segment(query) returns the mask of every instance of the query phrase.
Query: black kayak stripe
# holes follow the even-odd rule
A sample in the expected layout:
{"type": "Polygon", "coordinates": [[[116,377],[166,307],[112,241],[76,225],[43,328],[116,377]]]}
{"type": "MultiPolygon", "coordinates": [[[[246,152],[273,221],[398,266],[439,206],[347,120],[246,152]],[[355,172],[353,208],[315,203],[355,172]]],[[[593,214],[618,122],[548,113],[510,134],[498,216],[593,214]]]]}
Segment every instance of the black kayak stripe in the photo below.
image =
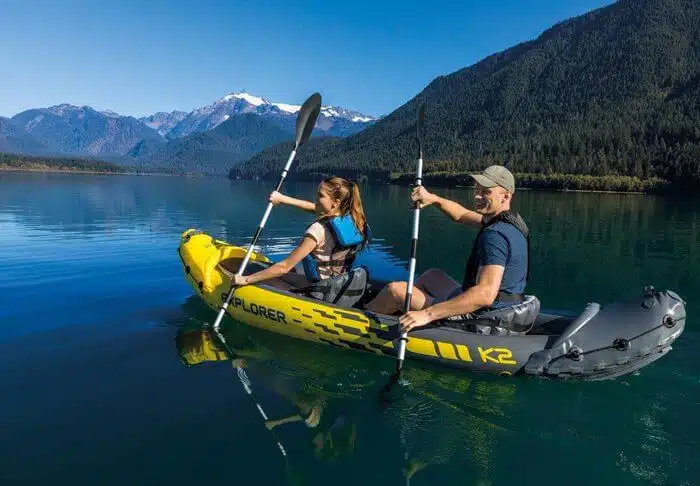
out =
{"type": "Polygon", "coordinates": [[[314,323],[314,325],[324,330],[324,332],[326,332],[330,334],[337,335],[339,336],[340,334],[337,330],[330,328],[323,324],[318,323],[314,323]]]}
{"type": "Polygon", "coordinates": [[[317,313],[326,318],[333,320],[337,320],[337,317],[322,310],[317,309],[313,308],[312,311],[317,313]]]}
{"type": "Polygon", "coordinates": [[[354,314],[337,310],[333,311],[339,315],[343,318],[345,319],[363,323],[369,323],[369,321],[358,316],[354,314]]]}
{"type": "Polygon", "coordinates": [[[438,357],[443,358],[444,358],[441,353],[437,341],[430,341],[433,343],[434,349],[438,357]]]}

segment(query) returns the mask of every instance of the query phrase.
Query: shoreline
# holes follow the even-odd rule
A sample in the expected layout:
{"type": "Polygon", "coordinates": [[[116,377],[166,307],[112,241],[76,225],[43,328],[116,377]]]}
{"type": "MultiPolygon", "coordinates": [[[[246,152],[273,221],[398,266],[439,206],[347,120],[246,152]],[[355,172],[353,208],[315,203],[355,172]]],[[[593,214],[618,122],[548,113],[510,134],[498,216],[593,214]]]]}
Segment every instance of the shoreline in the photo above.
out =
{"type": "Polygon", "coordinates": [[[0,165],[0,172],[21,172],[44,173],[67,173],[93,175],[127,175],[150,176],[180,176],[191,177],[196,175],[162,173],[154,172],[138,172],[116,171],[104,171],[63,168],[38,168],[10,167],[0,165]]]}
{"type": "MultiPolygon", "coordinates": [[[[564,193],[568,192],[583,193],[618,194],[648,195],[657,195],[658,193],[638,191],[603,190],[589,189],[578,189],[556,188],[516,187],[516,192],[524,191],[543,192],[559,192],[564,193]]],[[[455,188],[465,189],[464,188],[470,189],[475,186],[456,185],[455,188]]],[[[441,188],[445,188],[443,185],[441,188]]]]}
{"type": "MultiPolygon", "coordinates": [[[[199,174],[186,174],[151,172],[109,171],[89,170],[65,168],[44,168],[14,167],[4,166],[0,165],[0,172],[56,173],[64,173],[94,175],[123,175],[146,176],[187,177],[195,177],[200,178],[206,176],[199,174]]],[[[549,192],[566,193],[617,194],[642,195],[658,195],[660,191],[632,191],[589,189],[552,188],[532,187],[524,186],[522,187],[517,187],[517,191],[549,192]]],[[[396,181],[375,181],[367,183],[372,184],[392,185],[402,187],[410,187],[410,184],[396,181]]],[[[456,184],[450,187],[444,184],[437,184],[433,187],[444,189],[469,189],[474,187],[471,185],[456,184]]],[[[255,179],[228,179],[233,180],[252,181],[255,179]]],[[[297,179],[297,183],[305,181],[297,179]]],[[[227,178],[225,175],[221,178],[227,178]]],[[[290,178],[290,181],[295,179],[290,178]]]]}
{"type": "MultiPolygon", "coordinates": [[[[647,195],[664,195],[670,193],[676,186],[666,180],[656,186],[652,185],[645,190],[638,187],[628,190],[616,188],[607,189],[585,188],[558,187],[554,184],[549,186],[542,184],[529,184],[526,182],[521,186],[516,186],[516,192],[526,191],[541,192],[564,193],[618,194],[647,195]]],[[[423,176],[423,185],[432,187],[434,189],[473,189],[473,184],[464,184],[463,181],[455,181],[454,184],[446,183],[445,179],[435,180],[431,181],[429,174],[423,176]]],[[[376,179],[366,179],[359,182],[360,184],[383,185],[388,185],[402,187],[413,187],[413,180],[401,179],[396,178],[392,180],[375,178],[376,179]]],[[[317,182],[320,178],[310,177],[292,177],[288,180],[296,182],[317,182]]],[[[228,178],[232,181],[240,180],[261,181],[268,180],[272,181],[272,178],[262,177],[264,178],[228,178]]],[[[655,182],[651,181],[642,180],[642,182],[655,182]]]]}
{"type": "MultiPolygon", "coordinates": [[[[646,177],[618,174],[594,175],[584,174],[522,172],[515,171],[515,176],[517,191],[560,192],[604,194],[666,195],[676,193],[678,188],[683,187],[682,181],[673,181],[650,175],[646,177]]],[[[351,179],[361,184],[379,184],[411,187],[414,183],[414,175],[410,173],[380,171],[360,172],[348,169],[329,169],[325,168],[321,170],[315,169],[288,175],[290,180],[317,182],[332,174],[351,179]]],[[[438,189],[470,188],[475,184],[468,171],[450,172],[438,171],[423,174],[422,181],[423,185],[438,189]]],[[[274,180],[278,174],[267,170],[262,174],[246,171],[242,173],[234,167],[229,173],[229,179],[274,180]]]]}

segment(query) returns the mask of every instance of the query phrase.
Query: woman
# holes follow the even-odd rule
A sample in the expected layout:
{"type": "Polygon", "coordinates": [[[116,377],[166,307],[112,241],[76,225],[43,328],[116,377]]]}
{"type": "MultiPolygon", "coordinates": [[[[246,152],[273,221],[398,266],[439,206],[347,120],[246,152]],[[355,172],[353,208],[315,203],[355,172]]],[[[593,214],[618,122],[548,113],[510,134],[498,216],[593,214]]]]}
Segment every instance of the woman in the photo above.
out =
{"type": "Polygon", "coordinates": [[[286,204],[317,214],[317,219],[306,230],[300,244],[283,260],[263,270],[247,276],[234,276],[233,284],[239,286],[254,284],[284,276],[284,280],[298,288],[348,272],[356,254],[368,241],[368,228],[358,186],[354,183],[340,177],[328,177],[319,184],[315,203],[286,196],[275,191],[268,198],[273,205],[286,204]],[[287,273],[303,261],[306,276],[287,273]]]}

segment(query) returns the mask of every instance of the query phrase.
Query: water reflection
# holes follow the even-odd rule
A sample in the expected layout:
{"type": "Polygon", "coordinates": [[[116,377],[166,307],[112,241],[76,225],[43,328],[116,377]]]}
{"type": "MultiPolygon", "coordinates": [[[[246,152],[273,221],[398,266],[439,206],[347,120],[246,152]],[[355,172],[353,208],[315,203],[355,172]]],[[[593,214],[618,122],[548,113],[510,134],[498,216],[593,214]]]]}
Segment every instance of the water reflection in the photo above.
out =
{"type": "MultiPolygon", "coordinates": [[[[699,468],[690,461],[700,431],[695,423],[681,432],[668,408],[672,402],[678,413],[691,415],[699,404],[697,398],[679,403],[669,391],[678,385],[670,382],[647,389],[641,377],[635,376],[611,383],[570,383],[536,379],[508,379],[455,372],[425,363],[410,363],[404,371],[405,379],[399,398],[384,410],[378,405],[377,394],[393,367],[390,359],[299,342],[242,325],[230,325],[223,327],[227,341],[236,355],[232,364],[244,365],[268,417],[254,443],[273,430],[285,445],[291,460],[304,470],[306,484],[320,484],[325,473],[341,477],[344,484],[367,477],[368,463],[381,479],[395,483],[425,484],[462,478],[465,484],[481,485],[541,479],[545,458],[548,474],[564,477],[572,471],[598,471],[607,478],[625,483],[640,481],[656,484],[680,484],[699,468]],[[695,442],[694,446],[679,447],[686,440],[695,442]]],[[[210,365],[231,367],[232,360],[202,326],[212,314],[193,297],[183,304],[187,318],[177,331],[176,343],[179,359],[192,366],[210,365]]],[[[652,382],[661,372],[644,372],[652,382]]]]}
{"type": "Polygon", "coordinates": [[[387,410],[380,407],[377,393],[388,377],[391,362],[358,353],[344,353],[304,343],[291,343],[285,338],[242,326],[225,326],[224,336],[235,357],[231,357],[199,317],[207,312],[194,300],[188,300],[184,305],[190,318],[178,330],[175,340],[179,358],[188,366],[197,366],[204,363],[244,367],[257,390],[271,391],[273,395],[264,395],[267,402],[261,403],[269,417],[263,426],[280,434],[290,456],[309,454],[319,461],[336,464],[344,472],[369,459],[385,456],[387,450],[395,451],[396,457],[386,459],[387,477],[411,479],[421,471],[450,464],[464,455],[463,444],[470,443],[467,466],[484,481],[493,469],[492,458],[498,435],[507,430],[506,417],[515,397],[516,384],[447,373],[424,367],[406,367],[404,393],[387,410]],[[286,405],[277,413],[267,411],[270,403],[275,410],[280,397],[286,405]]]}

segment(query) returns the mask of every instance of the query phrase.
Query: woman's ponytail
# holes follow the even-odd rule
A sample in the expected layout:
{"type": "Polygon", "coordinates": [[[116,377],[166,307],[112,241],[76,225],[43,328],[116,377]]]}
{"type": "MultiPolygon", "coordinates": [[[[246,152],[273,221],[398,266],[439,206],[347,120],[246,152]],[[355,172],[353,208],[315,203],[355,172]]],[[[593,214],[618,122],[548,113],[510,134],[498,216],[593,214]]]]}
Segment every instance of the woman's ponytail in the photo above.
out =
{"type": "Polygon", "coordinates": [[[350,200],[350,207],[349,212],[358,230],[366,237],[367,235],[365,230],[366,222],[366,217],[364,211],[360,193],[358,185],[353,182],[349,182],[351,188],[349,196],[350,200]]]}
{"type": "Polygon", "coordinates": [[[349,213],[358,230],[362,233],[365,238],[368,236],[366,230],[366,219],[360,194],[359,187],[356,183],[337,176],[324,179],[323,184],[327,185],[333,198],[340,201],[340,212],[343,216],[349,213]]]}

